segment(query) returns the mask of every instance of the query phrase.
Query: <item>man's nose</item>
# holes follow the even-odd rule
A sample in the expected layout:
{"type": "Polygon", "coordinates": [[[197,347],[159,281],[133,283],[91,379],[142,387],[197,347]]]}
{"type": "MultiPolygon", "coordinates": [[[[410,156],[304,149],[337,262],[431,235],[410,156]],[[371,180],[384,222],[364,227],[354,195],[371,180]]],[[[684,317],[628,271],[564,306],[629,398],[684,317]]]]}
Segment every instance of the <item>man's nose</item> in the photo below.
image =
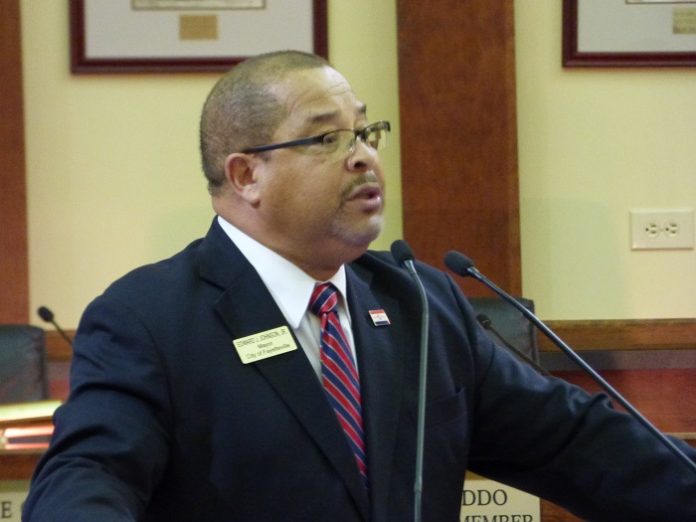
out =
{"type": "Polygon", "coordinates": [[[346,159],[348,169],[361,172],[373,169],[379,162],[379,158],[378,151],[361,140],[362,139],[357,138],[351,152],[346,159]]]}

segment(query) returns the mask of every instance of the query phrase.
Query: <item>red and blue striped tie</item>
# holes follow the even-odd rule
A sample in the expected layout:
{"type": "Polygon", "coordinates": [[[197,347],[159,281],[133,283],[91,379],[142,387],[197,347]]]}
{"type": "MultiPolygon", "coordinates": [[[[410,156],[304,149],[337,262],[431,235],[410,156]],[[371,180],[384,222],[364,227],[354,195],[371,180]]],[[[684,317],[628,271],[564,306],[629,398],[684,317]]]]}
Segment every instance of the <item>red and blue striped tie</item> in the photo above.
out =
{"type": "Polygon", "coordinates": [[[359,471],[367,488],[367,472],[359,378],[354,360],[337,314],[338,292],[330,282],[315,286],[310,302],[310,311],[321,319],[321,364],[322,382],[330,402],[345,433],[356,460],[359,471]]]}

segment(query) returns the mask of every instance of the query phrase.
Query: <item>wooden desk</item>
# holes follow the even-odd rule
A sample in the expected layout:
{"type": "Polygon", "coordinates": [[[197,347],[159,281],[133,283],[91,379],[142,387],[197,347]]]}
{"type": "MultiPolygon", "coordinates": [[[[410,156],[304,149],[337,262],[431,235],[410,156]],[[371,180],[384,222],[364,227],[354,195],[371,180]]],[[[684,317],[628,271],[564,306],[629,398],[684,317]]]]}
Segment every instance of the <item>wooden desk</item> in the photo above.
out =
{"type": "MultiPolygon", "coordinates": [[[[647,418],[662,431],[680,436],[692,445],[696,447],[696,368],[685,368],[681,369],[653,369],[600,371],[601,376],[615,388],[635,407],[647,418]]],[[[543,522],[582,522],[582,519],[575,517],[552,503],[542,500],[541,512],[543,522]]],[[[599,391],[599,386],[589,377],[579,371],[555,372],[556,375],[593,393],[599,391]]]]}
{"type": "Polygon", "coordinates": [[[42,453],[42,450],[25,450],[19,451],[15,450],[9,451],[0,450],[0,481],[15,480],[27,480],[31,478],[34,469],[42,453]]]}

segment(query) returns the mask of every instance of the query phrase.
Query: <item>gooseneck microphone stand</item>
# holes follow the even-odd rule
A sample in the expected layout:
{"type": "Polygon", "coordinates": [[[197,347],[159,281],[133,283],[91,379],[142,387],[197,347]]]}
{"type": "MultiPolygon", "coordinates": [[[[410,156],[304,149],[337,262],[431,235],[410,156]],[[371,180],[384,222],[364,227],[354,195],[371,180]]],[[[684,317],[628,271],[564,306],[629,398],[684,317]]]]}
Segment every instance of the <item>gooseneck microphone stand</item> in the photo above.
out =
{"type": "Polygon", "coordinates": [[[415,268],[414,255],[408,244],[403,240],[396,240],[391,247],[391,253],[399,265],[405,268],[417,286],[422,307],[421,318],[420,353],[420,359],[418,393],[418,410],[415,471],[414,486],[414,522],[421,522],[422,500],[425,427],[427,374],[428,353],[429,307],[426,292],[421,280],[415,268]]]}
{"type": "Polygon", "coordinates": [[[618,403],[688,467],[696,473],[696,463],[688,457],[667,437],[661,432],[615,389],[590,366],[557,335],[530,311],[510,295],[501,289],[475,268],[474,263],[463,254],[455,251],[449,251],[445,258],[445,264],[450,270],[464,277],[470,276],[482,283],[518,310],[558,347],[564,353],[596,382],[618,403]]]}

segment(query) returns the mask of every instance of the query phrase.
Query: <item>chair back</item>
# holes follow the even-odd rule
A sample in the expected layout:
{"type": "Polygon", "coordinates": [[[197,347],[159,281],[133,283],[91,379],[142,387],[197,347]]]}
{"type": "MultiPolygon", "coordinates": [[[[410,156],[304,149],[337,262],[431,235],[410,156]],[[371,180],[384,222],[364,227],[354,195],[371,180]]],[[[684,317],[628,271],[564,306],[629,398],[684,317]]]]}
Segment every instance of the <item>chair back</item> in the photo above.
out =
{"type": "Polygon", "coordinates": [[[11,403],[42,400],[48,398],[48,384],[46,372],[45,347],[45,335],[43,329],[29,325],[6,325],[0,325],[0,403],[11,403]]]}
{"type": "MultiPolygon", "coordinates": [[[[490,318],[492,326],[505,341],[520,351],[537,364],[539,359],[536,329],[524,315],[510,304],[498,297],[473,297],[469,299],[477,315],[484,314],[490,318]]],[[[530,311],[534,313],[534,301],[524,298],[515,298],[520,302],[530,311]]],[[[487,331],[497,344],[502,344],[493,332],[487,331]]]]}

